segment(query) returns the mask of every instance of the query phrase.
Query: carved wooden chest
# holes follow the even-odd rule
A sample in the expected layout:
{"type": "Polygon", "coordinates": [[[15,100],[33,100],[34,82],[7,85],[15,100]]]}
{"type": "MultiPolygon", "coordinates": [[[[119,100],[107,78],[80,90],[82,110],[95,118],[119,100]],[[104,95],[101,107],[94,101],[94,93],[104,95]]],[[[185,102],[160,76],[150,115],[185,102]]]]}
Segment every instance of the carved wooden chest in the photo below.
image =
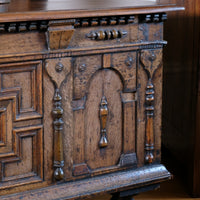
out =
{"type": "Polygon", "coordinates": [[[149,190],[158,187],[160,182],[169,179],[171,175],[164,166],[160,164],[162,87],[162,61],[163,47],[166,43],[163,39],[163,21],[167,19],[165,12],[181,9],[172,5],[165,5],[151,1],[127,1],[122,4],[120,1],[92,2],[82,5],[80,1],[71,2],[67,1],[32,1],[12,0],[10,4],[3,5],[0,15],[0,177],[0,189],[1,199],[81,199],[92,195],[109,192],[113,194],[113,199],[127,198],[141,191],[149,190]]]}

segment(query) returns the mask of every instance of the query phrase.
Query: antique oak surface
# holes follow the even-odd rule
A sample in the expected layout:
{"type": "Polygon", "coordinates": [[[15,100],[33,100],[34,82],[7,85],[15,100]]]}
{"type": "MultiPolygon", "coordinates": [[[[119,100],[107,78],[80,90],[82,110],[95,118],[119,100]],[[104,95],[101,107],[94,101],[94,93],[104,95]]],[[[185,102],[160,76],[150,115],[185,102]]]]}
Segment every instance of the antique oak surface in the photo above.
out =
{"type": "Polygon", "coordinates": [[[171,3],[175,3],[185,7],[185,11],[168,13],[168,19],[165,25],[165,30],[164,35],[169,44],[167,46],[165,50],[165,55],[166,59],[164,61],[165,68],[164,69],[164,101],[166,101],[163,108],[164,124],[163,122],[164,129],[163,140],[164,144],[172,154],[181,166],[173,166],[174,170],[176,167],[179,174],[181,171],[181,176],[186,185],[187,191],[195,197],[200,197],[200,147],[199,143],[200,139],[200,109],[199,105],[200,100],[199,96],[200,92],[199,72],[200,66],[200,0],[170,0],[171,3]],[[179,40],[173,36],[179,32],[179,40]]]}
{"type": "Polygon", "coordinates": [[[159,183],[170,178],[170,174],[160,162],[161,132],[162,80],[162,65],[163,47],[167,42],[163,40],[163,23],[167,18],[166,11],[171,11],[184,9],[171,4],[162,4],[157,1],[123,1],[108,1],[104,2],[88,1],[81,3],[77,1],[33,1],[12,0],[9,4],[2,5],[0,16],[0,194],[2,199],[79,199],[98,194],[111,193],[114,199],[131,199],[134,194],[159,187],[159,183]]]}

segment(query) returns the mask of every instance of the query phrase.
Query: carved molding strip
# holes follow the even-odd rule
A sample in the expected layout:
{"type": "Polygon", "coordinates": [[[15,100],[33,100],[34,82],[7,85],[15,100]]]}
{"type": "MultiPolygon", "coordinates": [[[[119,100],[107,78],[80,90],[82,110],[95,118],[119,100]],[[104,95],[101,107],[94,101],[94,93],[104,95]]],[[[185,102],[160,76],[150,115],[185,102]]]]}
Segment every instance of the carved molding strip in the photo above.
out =
{"type": "Polygon", "coordinates": [[[165,13],[153,13],[155,14],[140,15],[139,18],[139,22],[144,23],[142,22],[149,23],[153,23],[151,22],[155,23],[162,22],[167,20],[167,14],[165,13]]]}
{"type": "Polygon", "coordinates": [[[63,127],[64,123],[62,119],[62,118],[64,111],[62,107],[62,97],[60,93],[60,89],[61,85],[65,79],[66,77],[70,72],[71,65],[69,64],[71,60],[67,58],[67,62],[64,64],[60,61],[54,65],[54,60],[52,64],[51,61],[47,61],[46,66],[46,70],[49,76],[54,83],[55,85],[55,93],[53,99],[53,104],[54,106],[52,111],[53,117],[54,137],[54,165],[53,163],[54,171],[54,176],[55,180],[62,180],[64,177],[64,173],[63,169],[64,165],[63,148],[63,127]]]}
{"type": "Polygon", "coordinates": [[[38,30],[36,31],[46,31],[48,27],[48,21],[34,21],[30,22],[20,22],[4,23],[0,24],[0,33],[5,32],[13,33],[18,32],[34,31],[38,30]]]}
{"type": "MultiPolygon", "coordinates": [[[[130,16],[115,16],[109,17],[89,18],[72,19],[68,20],[57,20],[63,22],[70,21],[70,25],[74,25],[74,28],[89,27],[99,26],[114,25],[120,25],[138,23],[138,16],[128,15],[130,16]]],[[[56,22],[56,19],[52,24],[52,21],[46,21],[42,20],[44,21],[35,21],[21,22],[1,23],[0,26],[0,33],[4,32],[15,33],[13,32],[17,32],[36,31],[34,30],[41,31],[46,31],[50,25],[54,24],[55,26],[56,22]]],[[[150,22],[156,23],[164,21],[168,18],[166,13],[154,13],[156,14],[139,15],[139,22],[145,22],[152,23],[150,22]]]]}
{"type": "Polygon", "coordinates": [[[153,152],[154,150],[154,105],[155,95],[154,97],[155,90],[154,92],[153,78],[156,71],[161,64],[162,58],[162,49],[159,49],[155,50],[143,50],[141,51],[140,60],[143,65],[143,66],[147,73],[148,77],[148,81],[146,89],[145,98],[145,102],[146,108],[145,106],[146,118],[145,137],[145,162],[149,164],[153,162],[154,158],[153,152]]]}
{"type": "Polygon", "coordinates": [[[107,147],[108,143],[106,130],[106,126],[108,113],[107,101],[105,96],[103,96],[101,100],[100,107],[100,114],[101,130],[101,137],[99,143],[99,147],[102,148],[107,147]]]}
{"type": "Polygon", "coordinates": [[[74,25],[75,28],[84,27],[102,26],[111,25],[119,25],[128,24],[137,23],[137,21],[138,21],[136,16],[116,16],[111,17],[106,17],[92,18],[76,19],[76,21],[74,25]]]}

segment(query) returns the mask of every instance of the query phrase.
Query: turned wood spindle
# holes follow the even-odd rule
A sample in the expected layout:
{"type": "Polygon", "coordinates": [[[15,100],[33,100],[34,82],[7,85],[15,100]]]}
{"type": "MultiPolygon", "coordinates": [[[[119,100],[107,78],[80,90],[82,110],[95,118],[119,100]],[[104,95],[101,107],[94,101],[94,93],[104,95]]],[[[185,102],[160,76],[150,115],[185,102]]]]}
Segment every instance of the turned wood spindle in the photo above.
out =
{"type": "Polygon", "coordinates": [[[101,137],[99,143],[99,147],[103,148],[106,147],[107,147],[108,143],[106,129],[106,125],[108,113],[107,101],[105,96],[103,96],[101,100],[100,107],[100,114],[101,130],[101,137]]]}

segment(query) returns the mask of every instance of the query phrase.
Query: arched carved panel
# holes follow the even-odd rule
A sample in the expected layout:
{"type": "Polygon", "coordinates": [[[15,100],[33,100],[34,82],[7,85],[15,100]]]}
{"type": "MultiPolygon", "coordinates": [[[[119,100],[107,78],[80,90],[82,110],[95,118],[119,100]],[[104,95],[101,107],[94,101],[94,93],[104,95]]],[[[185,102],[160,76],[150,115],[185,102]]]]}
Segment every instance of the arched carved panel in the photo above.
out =
{"type": "Polygon", "coordinates": [[[116,165],[120,157],[122,150],[122,106],[120,93],[123,89],[122,84],[120,78],[118,74],[111,70],[103,70],[98,72],[97,72],[93,78],[90,82],[86,104],[85,111],[85,127],[86,135],[85,142],[86,162],[91,169],[95,169],[105,167],[116,165]],[[108,113],[106,126],[108,143],[106,148],[99,148],[99,143],[101,135],[101,127],[99,111],[103,96],[105,96],[107,100],[108,113]]]}
{"type": "Polygon", "coordinates": [[[73,100],[72,104],[74,115],[74,143],[73,156],[74,160],[73,171],[73,175],[77,176],[109,170],[115,170],[125,166],[134,166],[137,164],[137,160],[135,151],[136,143],[135,139],[136,135],[135,133],[136,127],[135,119],[136,113],[136,94],[135,96],[136,88],[136,52],[128,52],[124,53],[105,54],[87,57],[86,56],[74,58],[74,75],[73,100]]]}

